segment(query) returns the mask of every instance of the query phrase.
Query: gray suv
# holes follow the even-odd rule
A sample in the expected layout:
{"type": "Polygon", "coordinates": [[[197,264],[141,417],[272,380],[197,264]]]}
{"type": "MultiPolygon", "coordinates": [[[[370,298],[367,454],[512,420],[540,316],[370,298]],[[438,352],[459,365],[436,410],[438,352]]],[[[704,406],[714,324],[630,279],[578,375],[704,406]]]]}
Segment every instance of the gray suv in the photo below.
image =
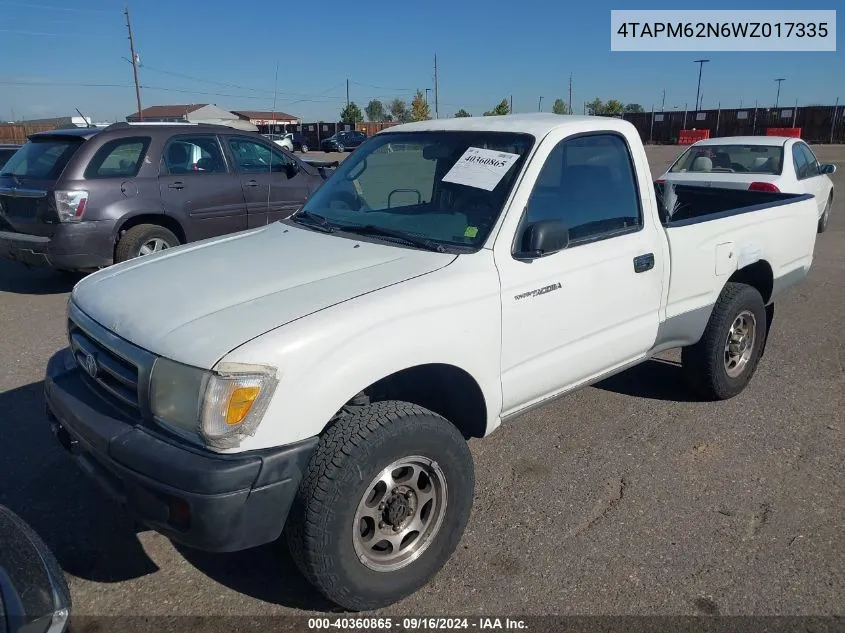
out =
{"type": "Polygon", "coordinates": [[[67,271],[89,271],[182,244],[261,226],[288,217],[303,204],[325,179],[325,171],[305,163],[258,134],[215,125],[118,123],[106,128],[78,128],[33,134],[0,170],[0,256],[32,266],[44,266],[67,271]]]}

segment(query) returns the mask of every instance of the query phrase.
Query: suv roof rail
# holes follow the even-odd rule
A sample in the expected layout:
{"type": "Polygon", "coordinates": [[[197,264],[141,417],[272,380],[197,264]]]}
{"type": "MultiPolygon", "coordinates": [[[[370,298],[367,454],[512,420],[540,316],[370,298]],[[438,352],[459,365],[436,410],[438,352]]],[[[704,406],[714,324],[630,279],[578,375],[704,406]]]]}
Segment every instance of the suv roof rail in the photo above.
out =
{"type": "Polygon", "coordinates": [[[116,129],[127,128],[137,126],[195,126],[199,125],[198,123],[188,122],[160,122],[156,121],[148,122],[143,121],[133,122],[119,121],[121,122],[116,122],[108,126],[108,129],[116,129]]]}

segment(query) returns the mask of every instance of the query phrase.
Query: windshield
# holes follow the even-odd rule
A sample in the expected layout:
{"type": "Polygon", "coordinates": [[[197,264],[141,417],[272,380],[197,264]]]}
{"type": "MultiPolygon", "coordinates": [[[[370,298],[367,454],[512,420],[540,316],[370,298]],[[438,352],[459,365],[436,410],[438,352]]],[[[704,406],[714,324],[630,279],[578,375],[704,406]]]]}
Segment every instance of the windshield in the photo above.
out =
{"type": "Polygon", "coordinates": [[[781,173],[783,160],[783,146],[727,144],[723,145],[707,145],[689,148],[670,169],[670,173],[745,173],[777,175],[781,173]]]}
{"type": "Polygon", "coordinates": [[[498,218],[534,140],[531,135],[499,132],[432,131],[428,132],[379,134],[366,141],[342,163],[331,177],[303,207],[302,212],[320,216],[337,228],[370,226],[457,247],[480,248],[498,218]]]}
{"type": "Polygon", "coordinates": [[[84,140],[79,138],[67,137],[61,138],[57,137],[32,140],[23,145],[8,161],[3,167],[0,175],[10,175],[25,178],[53,180],[57,179],[76,150],[84,140]]]}

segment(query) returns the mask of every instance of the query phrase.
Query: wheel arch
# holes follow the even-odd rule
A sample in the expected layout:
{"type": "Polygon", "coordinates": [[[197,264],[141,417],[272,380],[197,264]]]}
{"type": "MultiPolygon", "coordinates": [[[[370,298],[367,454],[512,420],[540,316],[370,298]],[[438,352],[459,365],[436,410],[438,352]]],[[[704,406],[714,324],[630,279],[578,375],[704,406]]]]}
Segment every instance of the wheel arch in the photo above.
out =
{"type": "Polygon", "coordinates": [[[186,243],[187,239],[183,225],[176,218],[162,213],[150,212],[140,212],[123,218],[117,223],[114,235],[114,242],[115,246],[125,232],[134,227],[141,224],[151,224],[161,226],[173,232],[182,244],[186,243]]]}
{"type": "Polygon", "coordinates": [[[764,304],[768,304],[772,299],[774,283],[774,277],[772,268],[768,261],[762,259],[738,269],[730,276],[726,282],[725,286],[729,283],[741,283],[753,287],[761,294],[764,304]]]}

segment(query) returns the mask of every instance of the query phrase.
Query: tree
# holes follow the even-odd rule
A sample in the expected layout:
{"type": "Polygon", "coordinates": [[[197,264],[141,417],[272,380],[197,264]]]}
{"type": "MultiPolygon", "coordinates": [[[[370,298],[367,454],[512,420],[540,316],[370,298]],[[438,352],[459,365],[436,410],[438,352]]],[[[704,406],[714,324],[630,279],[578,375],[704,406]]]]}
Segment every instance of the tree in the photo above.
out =
{"type": "Polygon", "coordinates": [[[416,121],[421,121],[431,119],[431,114],[429,106],[425,101],[425,97],[422,91],[418,90],[412,100],[411,105],[411,120],[416,121]]]}
{"type": "Polygon", "coordinates": [[[365,109],[368,120],[372,122],[380,122],[386,120],[386,111],[383,103],[379,100],[373,98],[368,104],[365,109]]]}
{"type": "Polygon", "coordinates": [[[397,98],[390,101],[389,109],[393,120],[399,123],[403,123],[410,120],[410,113],[408,112],[407,105],[402,99],[397,98]]]}
{"type": "Polygon", "coordinates": [[[507,99],[503,99],[494,109],[490,111],[484,112],[484,116],[490,116],[505,115],[509,114],[510,110],[509,105],[507,99]]]}
{"type": "Polygon", "coordinates": [[[562,99],[558,98],[554,102],[552,109],[552,112],[556,114],[567,114],[569,111],[569,107],[562,99]]]}
{"type": "Polygon", "coordinates": [[[623,103],[615,99],[611,99],[605,103],[602,114],[606,116],[622,116],[625,107],[623,103]]]}
{"type": "Polygon", "coordinates": [[[455,113],[454,117],[457,118],[467,117],[471,117],[472,115],[468,113],[465,109],[461,108],[455,113]]]}
{"type": "Polygon", "coordinates": [[[626,104],[623,112],[628,113],[640,113],[644,112],[644,108],[640,104],[634,103],[626,104]]]}
{"type": "Polygon", "coordinates": [[[604,104],[599,98],[595,98],[593,101],[587,103],[586,107],[588,114],[595,116],[602,115],[604,108],[604,104]]]}
{"type": "Polygon", "coordinates": [[[355,102],[350,102],[348,106],[344,107],[341,113],[341,122],[349,124],[356,124],[363,121],[364,117],[360,109],[355,102]]]}

